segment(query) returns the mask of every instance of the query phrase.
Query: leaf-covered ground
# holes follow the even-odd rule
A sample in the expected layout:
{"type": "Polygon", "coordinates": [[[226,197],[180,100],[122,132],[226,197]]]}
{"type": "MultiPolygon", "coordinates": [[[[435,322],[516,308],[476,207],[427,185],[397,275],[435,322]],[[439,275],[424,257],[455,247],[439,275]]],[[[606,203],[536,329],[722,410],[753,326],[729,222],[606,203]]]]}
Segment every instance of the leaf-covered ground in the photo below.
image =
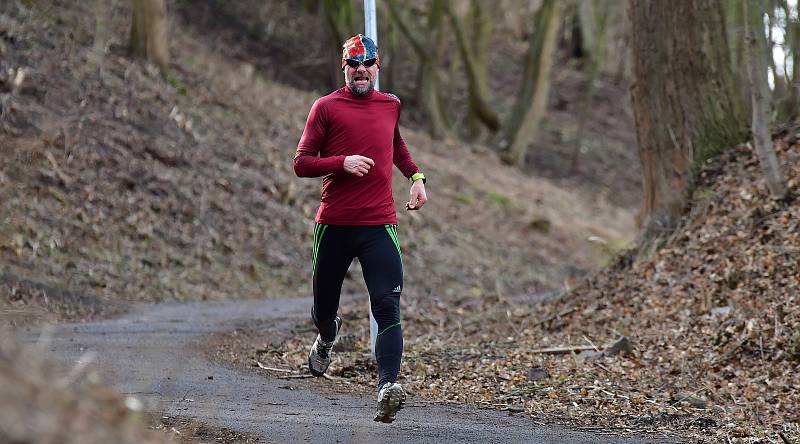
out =
{"type": "MultiPolygon", "coordinates": [[[[709,442],[782,442],[800,437],[800,270],[800,201],[778,202],[771,200],[757,158],[749,146],[734,147],[702,170],[691,210],[680,227],[658,250],[636,262],[625,256],[561,298],[540,306],[498,294],[444,300],[404,298],[403,314],[406,343],[401,379],[415,396],[434,401],[454,401],[521,412],[543,420],[565,422],[578,427],[624,433],[633,430],[672,433],[709,442]],[[599,353],[622,336],[628,337],[633,350],[610,356],[599,353]],[[574,347],[573,353],[545,354],[544,348],[574,347]]],[[[246,326],[225,336],[215,352],[217,358],[249,367],[255,363],[306,373],[306,353],[315,333],[308,323],[283,337],[264,334],[264,326],[246,326]]],[[[330,370],[343,390],[373,390],[375,369],[368,355],[363,303],[344,306],[346,344],[330,370]]],[[[785,131],[775,141],[793,195],[800,191],[800,131],[785,131]]]]}

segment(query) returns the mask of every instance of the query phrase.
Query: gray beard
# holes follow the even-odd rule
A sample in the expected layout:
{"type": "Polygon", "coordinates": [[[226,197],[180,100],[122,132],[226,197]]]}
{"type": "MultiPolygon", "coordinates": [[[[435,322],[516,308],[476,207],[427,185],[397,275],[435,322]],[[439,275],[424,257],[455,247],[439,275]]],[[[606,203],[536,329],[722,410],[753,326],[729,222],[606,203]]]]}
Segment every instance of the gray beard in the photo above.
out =
{"type": "Polygon", "coordinates": [[[355,85],[355,81],[348,82],[348,87],[354,95],[360,96],[364,96],[368,94],[373,90],[374,86],[373,82],[371,80],[366,87],[360,88],[355,85]]]}

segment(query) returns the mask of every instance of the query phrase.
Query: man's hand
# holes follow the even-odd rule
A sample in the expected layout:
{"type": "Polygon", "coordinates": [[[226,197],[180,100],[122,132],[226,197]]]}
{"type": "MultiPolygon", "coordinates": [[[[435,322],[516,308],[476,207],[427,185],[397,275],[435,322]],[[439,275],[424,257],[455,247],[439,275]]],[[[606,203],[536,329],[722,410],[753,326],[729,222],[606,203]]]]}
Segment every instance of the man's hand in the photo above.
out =
{"type": "Polygon", "coordinates": [[[352,155],[346,157],[344,161],[343,169],[347,172],[354,175],[361,177],[367,174],[367,173],[372,166],[374,166],[374,161],[370,158],[358,155],[352,155]]]}
{"type": "Polygon", "coordinates": [[[427,202],[427,198],[424,184],[422,180],[418,180],[413,183],[410,192],[410,201],[406,203],[406,210],[418,210],[427,202]]]}

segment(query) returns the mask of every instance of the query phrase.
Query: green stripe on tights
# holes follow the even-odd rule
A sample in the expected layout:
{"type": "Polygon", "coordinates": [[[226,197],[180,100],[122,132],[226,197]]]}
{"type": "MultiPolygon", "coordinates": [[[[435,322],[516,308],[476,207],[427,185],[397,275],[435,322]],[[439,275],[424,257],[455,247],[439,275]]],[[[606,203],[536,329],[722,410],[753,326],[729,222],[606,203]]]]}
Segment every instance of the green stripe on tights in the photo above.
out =
{"type": "Polygon", "coordinates": [[[396,326],[400,326],[402,324],[399,322],[396,323],[391,325],[387,327],[380,332],[379,332],[377,336],[379,336],[381,335],[390,329],[396,326]]]}
{"type": "Polygon", "coordinates": [[[324,224],[318,224],[315,226],[314,243],[312,254],[312,269],[315,273],[317,259],[322,238],[328,226],[324,224]]]}
{"type": "Polygon", "coordinates": [[[390,225],[385,225],[387,232],[395,245],[396,249],[397,247],[398,252],[401,256],[402,258],[402,254],[397,234],[396,230],[396,226],[390,225]]]}

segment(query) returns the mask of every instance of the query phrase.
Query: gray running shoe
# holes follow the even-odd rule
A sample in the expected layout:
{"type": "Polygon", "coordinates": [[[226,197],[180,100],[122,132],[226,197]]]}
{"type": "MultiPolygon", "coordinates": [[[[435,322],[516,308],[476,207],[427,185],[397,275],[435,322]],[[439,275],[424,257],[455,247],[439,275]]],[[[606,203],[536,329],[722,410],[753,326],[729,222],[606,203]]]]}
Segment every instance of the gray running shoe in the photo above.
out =
{"type": "MultiPolygon", "coordinates": [[[[317,335],[308,355],[308,363],[310,372],[317,377],[323,376],[331,362],[331,351],[336,341],[336,338],[330,342],[323,341],[320,335],[317,335]]],[[[338,315],[335,319],[337,337],[342,324],[342,320],[338,315]]]]}
{"type": "Polygon", "coordinates": [[[385,383],[379,391],[378,398],[377,411],[373,421],[388,423],[392,423],[395,419],[396,413],[405,406],[406,398],[406,392],[400,384],[396,383],[385,383]]]}

